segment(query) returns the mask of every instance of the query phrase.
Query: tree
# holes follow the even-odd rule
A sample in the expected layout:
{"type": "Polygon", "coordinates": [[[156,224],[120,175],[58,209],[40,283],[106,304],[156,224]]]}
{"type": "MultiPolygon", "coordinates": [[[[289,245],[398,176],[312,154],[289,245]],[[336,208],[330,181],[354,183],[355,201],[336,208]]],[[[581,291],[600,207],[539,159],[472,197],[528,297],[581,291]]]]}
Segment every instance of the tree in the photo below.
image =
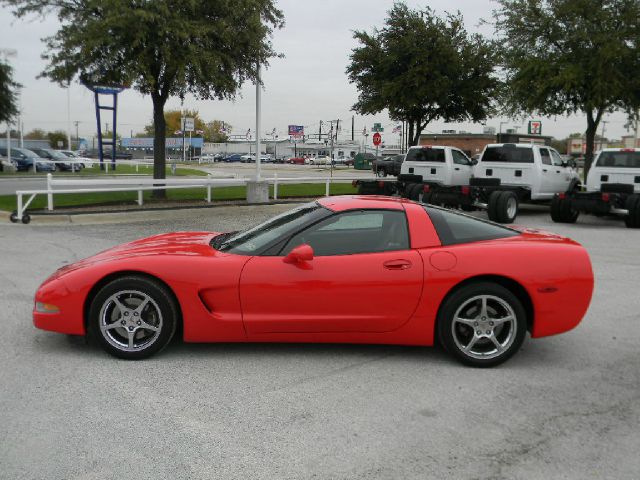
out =
{"type": "MultiPolygon", "coordinates": [[[[199,112],[195,110],[172,110],[164,112],[166,127],[165,131],[167,136],[175,136],[177,131],[181,131],[181,117],[194,118],[195,132],[201,131],[204,141],[218,143],[227,141],[228,137],[223,130],[223,126],[224,122],[217,120],[210,122],[205,122],[200,116],[199,112]]],[[[153,121],[151,124],[145,126],[145,132],[143,136],[152,136],[155,134],[153,121]]]]}
{"type": "Polygon", "coordinates": [[[18,114],[17,97],[16,91],[21,85],[17,83],[13,80],[13,69],[9,64],[5,63],[0,60],[0,122],[9,122],[18,114]]]}
{"type": "Polygon", "coordinates": [[[49,142],[51,148],[62,148],[66,149],[69,148],[67,142],[67,134],[61,130],[46,133],[46,137],[49,142]]]}
{"type": "Polygon", "coordinates": [[[638,53],[640,46],[640,2],[636,0],[499,0],[500,8],[495,12],[496,28],[502,39],[506,77],[505,105],[510,113],[537,113],[550,116],[583,112],[587,119],[586,138],[585,177],[592,163],[596,133],[603,114],[622,109],[633,115],[640,105],[640,57],[638,53]]]}
{"type": "Polygon", "coordinates": [[[33,13],[46,14],[55,11],[61,26],[56,34],[46,39],[48,65],[42,75],[63,84],[75,78],[92,83],[129,85],[152,99],[154,128],[154,178],[165,178],[165,147],[166,129],[163,107],[170,96],[184,97],[188,92],[202,99],[232,99],[243,82],[257,79],[257,65],[267,65],[269,59],[275,55],[270,39],[273,29],[283,26],[282,12],[275,7],[274,0],[193,0],[177,2],[173,0],[136,1],[124,0],[0,0],[0,2],[14,7],[14,14],[20,17],[33,13]]]}
{"type": "Polygon", "coordinates": [[[361,44],[352,51],[347,72],[350,81],[355,84],[359,92],[358,101],[352,108],[360,114],[375,114],[387,109],[392,120],[408,121],[410,144],[417,144],[421,133],[430,122],[440,118],[448,122],[469,120],[474,122],[486,119],[494,110],[492,103],[500,83],[494,72],[497,59],[493,43],[476,34],[470,35],[465,31],[462,16],[448,14],[443,18],[437,17],[431,9],[411,10],[403,3],[396,3],[390,11],[382,29],[374,29],[372,34],[357,30],[353,37],[361,44]]]}
{"type": "Polygon", "coordinates": [[[24,138],[30,140],[46,140],[47,138],[47,134],[44,130],[37,128],[32,130],[24,135],[24,138]]]}
{"type": "MultiPolygon", "coordinates": [[[[165,112],[164,111],[165,127],[165,132],[166,136],[175,136],[177,131],[181,131],[181,120],[183,116],[186,118],[194,118],[195,130],[203,130],[205,125],[198,112],[194,110],[184,110],[184,112],[180,110],[170,110],[165,112]]],[[[149,136],[153,137],[155,134],[155,128],[153,122],[145,126],[145,133],[149,136]]]]}

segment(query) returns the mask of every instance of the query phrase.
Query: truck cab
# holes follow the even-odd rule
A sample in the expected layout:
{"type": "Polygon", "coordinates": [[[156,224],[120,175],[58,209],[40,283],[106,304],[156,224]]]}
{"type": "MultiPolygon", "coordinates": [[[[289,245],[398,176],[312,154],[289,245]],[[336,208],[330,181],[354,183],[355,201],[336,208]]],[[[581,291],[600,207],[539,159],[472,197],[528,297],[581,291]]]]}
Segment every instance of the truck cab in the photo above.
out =
{"type": "Polygon", "coordinates": [[[431,185],[456,186],[468,185],[473,172],[473,163],[464,152],[454,147],[444,146],[414,146],[409,149],[402,164],[400,174],[418,176],[422,177],[422,183],[431,185]]]}
{"type": "Polygon", "coordinates": [[[490,144],[486,146],[478,163],[474,168],[473,176],[477,179],[497,179],[496,183],[502,187],[512,187],[518,192],[519,202],[551,200],[555,194],[568,191],[576,187],[579,183],[579,178],[577,172],[563,160],[556,150],[548,146],[531,144],[490,144]]]}
{"type": "Polygon", "coordinates": [[[640,148],[609,148],[603,150],[598,153],[590,169],[588,174],[586,187],[588,192],[600,192],[603,184],[623,184],[632,185],[635,193],[640,193],[640,148]]]}

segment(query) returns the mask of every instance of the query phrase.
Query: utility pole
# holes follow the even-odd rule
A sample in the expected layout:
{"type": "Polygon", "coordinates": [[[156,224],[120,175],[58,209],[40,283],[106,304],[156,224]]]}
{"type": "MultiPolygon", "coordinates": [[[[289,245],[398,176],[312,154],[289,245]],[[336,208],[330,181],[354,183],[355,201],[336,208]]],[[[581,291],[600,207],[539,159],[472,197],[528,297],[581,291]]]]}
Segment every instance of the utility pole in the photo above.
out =
{"type": "MultiPolygon", "coordinates": [[[[67,89],[67,148],[71,150],[71,115],[70,110],[71,106],[70,95],[70,82],[68,82],[67,89]]],[[[113,147],[115,151],[115,144],[113,147]]]]}
{"type": "Polygon", "coordinates": [[[322,137],[322,130],[323,122],[324,121],[320,120],[319,125],[319,131],[318,140],[320,141],[322,137]]]}
{"type": "Polygon", "coordinates": [[[354,117],[352,114],[352,124],[351,141],[353,142],[355,141],[354,130],[354,117]]]}
{"type": "Polygon", "coordinates": [[[256,180],[260,182],[261,174],[261,147],[260,143],[261,121],[261,94],[260,71],[260,63],[257,66],[256,91],[256,180]]]}
{"type": "Polygon", "coordinates": [[[640,135],[640,110],[638,110],[635,125],[635,133],[634,144],[634,148],[636,148],[640,147],[639,141],[640,135]]]}

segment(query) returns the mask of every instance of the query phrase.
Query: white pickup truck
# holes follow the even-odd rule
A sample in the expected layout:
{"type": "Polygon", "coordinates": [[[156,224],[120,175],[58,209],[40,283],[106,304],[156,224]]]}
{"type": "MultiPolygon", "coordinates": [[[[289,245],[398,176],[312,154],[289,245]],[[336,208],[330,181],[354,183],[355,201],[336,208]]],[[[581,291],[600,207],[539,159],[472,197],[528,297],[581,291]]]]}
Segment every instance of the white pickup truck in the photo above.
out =
{"type": "Polygon", "coordinates": [[[411,147],[403,163],[397,182],[381,181],[359,182],[359,192],[365,194],[398,194],[408,198],[465,210],[486,209],[490,220],[508,224],[515,220],[520,203],[550,202],[555,194],[576,191],[580,188],[580,181],[576,171],[562,159],[557,151],[544,145],[524,144],[491,144],[486,146],[478,162],[471,160],[459,149],[452,147],[429,146],[411,147]]]}
{"type": "Polygon", "coordinates": [[[565,223],[574,223],[581,212],[602,216],[606,215],[623,217],[628,228],[640,228],[640,148],[610,148],[599,151],[588,174],[586,192],[575,191],[564,193],[560,193],[553,198],[551,206],[551,217],[554,222],[565,223]]]}

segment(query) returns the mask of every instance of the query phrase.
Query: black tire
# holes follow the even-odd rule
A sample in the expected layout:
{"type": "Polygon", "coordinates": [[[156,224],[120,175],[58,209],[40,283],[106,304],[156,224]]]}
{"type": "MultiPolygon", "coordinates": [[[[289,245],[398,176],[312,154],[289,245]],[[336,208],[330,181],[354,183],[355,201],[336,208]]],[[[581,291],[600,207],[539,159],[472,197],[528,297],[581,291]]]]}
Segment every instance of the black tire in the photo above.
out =
{"type": "Polygon", "coordinates": [[[18,211],[13,211],[10,216],[10,219],[11,223],[18,223],[17,212],[18,211]]]}
{"type": "Polygon", "coordinates": [[[508,191],[501,192],[497,200],[496,212],[499,223],[508,224],[513,223],[517,216],[519,204],[517,195],[515,193],[508,191]]]}
{"type": "Polygon", "coordinates": [[[557,223],[575,223],[579,216],[579,211],[572,208],[570,199],[565,198],[561,199],[559,195],[555,195],[552,200],[550,207],[551,220],[557,223]]]}
{"type": "Polygon", "coordinates": [[[31,220],[31,218],[29,214],[25,213],[22,216],[22,220],[21,220],[23,224],[29,224],[31,220]]]}
{"type": "Polygon", "coordinates": [[[165,348],[174,336],[178,322],[178,308],[171,292],[159,282],[146,277],[133,275],[115,279],[100,289],[90,304],[88,322],[88,330],[91,338],[95,338],[104,350],[115,357],[130,360],[138,360],[150,357],[165,348]],[[145,298],[150,299],[137,316],[135,308],[140,305],[145,298]],[[114,298],[126,308],[125,312],[121,311],[114,298]],[[155,331],[145,328],[144,325],[159,329],[155,331]],[[120,324],[123,326],[108,328],[102,327],[120,324]]]}
{"type": "Polygon", "coordinates": [[[400,196],[403,198],[410,198],[411,191],[413,187],[414,183],[405,183],[403,186],[402,190],[400,192],[400,196]]]}
{"type": "Polygon", "coordinates": [[[627,228],[640,228],[640,195],[636,194],[632,194],[627,198],[625,207],[628,211],[628,215],[625,216],[625,224],[627,228]]]}
{"type": "Polygon", "coordinates": [[[476,367],[493,367],[506,361],[518,351],[525,339],[527,327],[526,313],[520,301],[512,292],[498,284],[487,282],[470,283],[455,291],[446,298],[439,310],[437,320],[437,332],[440,343],[451,355],[464,364],[476,367]],[[483,297],[487,298],[486,316],[482,316],[481,306],[483,297]],[[499,324],[496,320],[512,316],[513,320],[499,324]],[[465,323],[455,320],[457,315],[471,321],[465,323]],[[502,349],[498,351],[493,339],[501,344],[502,349]]]}
{"type": "Polygon", "coordinates": [[[421,192],[422,194],[423,188],[424,188],[422,184],[414,184],[410,192],[410,194],[409,199],[415,201],[419,201],[420,197],[421,192]]]}
{"type": "Polygon", "coordinates": [[[501,192],[497,190],[492,192],[489,196],[487,209],[488,219],[495,222],[499,222],[498,217],[497,210],[498,200],[500,196],[501,192]]]}
{"type": "Polygon", "coordinates": [[[376,170],[376,176],[381,177],[386,177],[387,175],[387,173],[385,169],[383,168],[379,168],[377,169],[376,170]]]}

